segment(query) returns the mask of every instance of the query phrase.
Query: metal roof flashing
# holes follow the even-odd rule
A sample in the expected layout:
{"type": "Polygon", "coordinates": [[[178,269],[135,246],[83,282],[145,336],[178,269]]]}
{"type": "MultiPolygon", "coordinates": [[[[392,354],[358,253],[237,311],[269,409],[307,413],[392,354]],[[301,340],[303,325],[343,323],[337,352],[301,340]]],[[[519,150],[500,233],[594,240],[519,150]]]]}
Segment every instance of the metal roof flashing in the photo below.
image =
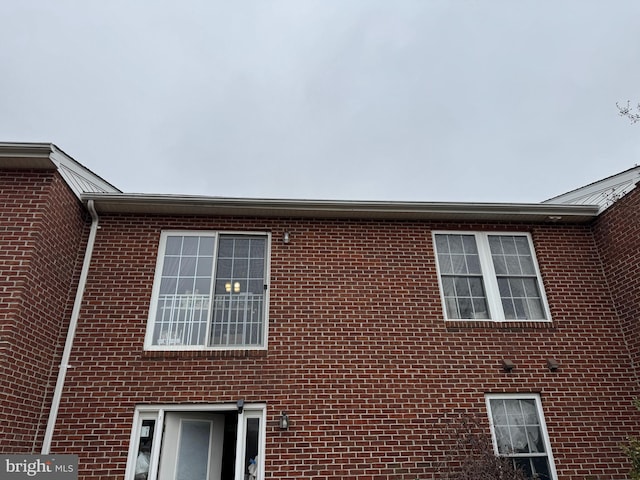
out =
{"type": "Polygon", "coordinates": [[[117,193],[121,191],[75,160],[52,143],[22,143],[0,142],[0,168],[13,169],[57,170],[70,188],[79,199],[84,192],[104,192],[117,193]]]}

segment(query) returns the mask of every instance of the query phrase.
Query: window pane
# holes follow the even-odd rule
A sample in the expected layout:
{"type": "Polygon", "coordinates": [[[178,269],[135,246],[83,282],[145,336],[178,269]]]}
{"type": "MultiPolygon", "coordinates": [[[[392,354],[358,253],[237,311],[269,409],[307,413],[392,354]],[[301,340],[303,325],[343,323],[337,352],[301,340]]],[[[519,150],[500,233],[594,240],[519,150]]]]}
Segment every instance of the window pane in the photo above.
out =
{"type": "Polygon", "coordinates": [[[494,254],[500,255],[504,254],[501,242],[499,236],[492,235],[488,237],[488,239],[491,253],[494,254]]]}
{"type": "Polygon", "coordinates": [[[458,311],[457,302],[455,298],[445,298],[445,304],[448,318],[457,319],[461,319],[460,315],[458,311]]]}
{"type": "Polygon", "coordinates": [[[460,318],[465,319],[470,319],[474,318],[473,314],[473,310],[472,303],[470,298],[463,297],[458,299],[459,308],[460,314],[460,318]]]}
{"type": "Polygon", "coordinates": [[[259,464],[258,453],[260,426],[260,418],[247,418],[246,425],[245,461],[245,478],[258,478],[258,472],[257,472],[259,464]]]}
{"type": "Polygon", "coordinates": [[[464,252],[467,254],[477,254],[478,252],[477,246],[476,244],[475,237],[471,235],[466,235],[462,236],[464,252]]]}
{"type": "Polygon", "coordinates": [[[441,274],[449,274],[453,273],[453,267],[451,263],[451,260],[449,255],[444,255],[440,254],[439,256],[438,254],[438,260],[441,274]]]}
{"type": "Polygon", "coordinates": [[[442,279],[442,283],[444,295],[445,297],[454,296],[455,296],[454,281],[454,277],[443,277],[442,279]]]}
{"type": "Polygon", "coordinates": [[[200,480],[208,478],[209,449],[210,439],[210,431],[211,427],[210,422],[202,421],[183,421],[181,424],[181,429],[176,471],[176,480],[200,480]]]}
{"type": "Polygon", "coordinates": [[[537,476],[537,480],[551,480],[551,476],[549,464],[547,457],[533,457],[531,460],[533,467],[534,472],[537,476]]]}
{"type": "Polygon", "coordinates": [[[459,297],[470,297],[470,290],[468,280],[466,277],[456,277],[454,282],[455,286],[456,295],[459,297]]]}
{"type": "Polygon", "coordinates": [[[458,274],[464,274],[468,273],[465,259],[464,255],[451,255],[451,260],[453,269],[453,273],[458,274]]]}
{"type": "Polygon", "coordinates": [[[169,236],[166,241],[165,254],[168,255],[180,255],[182,247],[182,236],[169,236]]]}
{"type": "Polygon", "coordinates": [[[438,234],[435,236],[436,242],[436,248],[438,252],[442,254],[444,253],[448,253],[449,251],[448,240],[448,236],[446,235],[438,234]]]}
{"type": "Polygon", "coordinates": [[[180,257],[165,257],[163,267],[163,276],[177,276],[179,271],[180,257]]]}
{"type": "Polygon", "coordinates": [[[462,244],[462,236],[460,235],[448,235],[450,252],[455,253],[462,253],[464,252],[462,244]]]}
{"type": "Polygon", "coordinates": [[[183,237],[183,242],[181,254],[183,255],[197,255],[198,251],[199,240],[198,237],[190,236],[183,237]]]}

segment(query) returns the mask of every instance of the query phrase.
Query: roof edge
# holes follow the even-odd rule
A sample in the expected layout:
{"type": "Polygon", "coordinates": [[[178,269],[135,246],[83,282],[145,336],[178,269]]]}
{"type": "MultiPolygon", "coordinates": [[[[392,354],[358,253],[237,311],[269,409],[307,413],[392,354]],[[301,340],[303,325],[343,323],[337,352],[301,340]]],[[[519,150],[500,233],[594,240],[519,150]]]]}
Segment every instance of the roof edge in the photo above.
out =
{"type": "Polygon", "coordinates": [[[229,215],[271,217],[281,216],[307,218],[311,217],[324,218],[399,219],[521,221],[587,223],[596,217],[600,208],[596,205],[481,203],[415,202],[389,201],[315,200],[287,199],[266,199],[171,195],[137,194],[87,193],[82,195],[82,200],[86,202],[92,200],[98,213],[158,214],[173,215],[229,215]]]}

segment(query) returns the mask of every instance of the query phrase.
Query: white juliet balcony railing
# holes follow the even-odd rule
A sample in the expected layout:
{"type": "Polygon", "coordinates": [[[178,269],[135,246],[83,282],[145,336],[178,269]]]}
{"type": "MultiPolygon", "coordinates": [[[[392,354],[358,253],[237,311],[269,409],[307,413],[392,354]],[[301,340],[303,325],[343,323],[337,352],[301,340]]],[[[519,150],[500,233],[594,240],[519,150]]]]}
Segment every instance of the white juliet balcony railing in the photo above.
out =
{"type": "Polygon", "coordinates": [[[159,295],[154,334],[154,345],[170,347],[191,346],[222,346],[237,347],[262,345],[263,341],[264,295],[247,293],[228,293],[215,295],[211,307],[209,295],[193,294],[159,295]]]}

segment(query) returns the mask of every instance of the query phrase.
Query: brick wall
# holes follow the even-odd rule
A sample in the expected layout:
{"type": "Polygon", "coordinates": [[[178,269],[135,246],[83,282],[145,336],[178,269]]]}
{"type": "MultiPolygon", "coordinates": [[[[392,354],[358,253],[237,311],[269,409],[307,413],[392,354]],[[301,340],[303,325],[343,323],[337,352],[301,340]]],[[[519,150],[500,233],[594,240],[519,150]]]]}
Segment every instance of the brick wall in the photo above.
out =
{"type": "Polygon", "coordinates": [[[415,222],[277,219],[172,218],[114,215],[102,216],[69,372],[51,451],[79,453],[82,479],[123,478],[135,404],[236,402],[267,402],[266,479],[333,479],[408,480],[431,478],[452,446],[446,433],[452,414],[477,413],[486,422],[485,393],[540,393],[559,479],[624,479],[629,468],[618,447],[628,433],[637,429],[640,418],[629,402],[638,391],[629,369],[630,360],[589,226],[483,225],[415,222]],[[161,229],[184,229],[272,231],[269,352],[237,357],[201,353],[156,355],[143,354],[143,343],[161,229]],[[431,235],[433,229],[483,229],[532,232],[553,319],[553,324],[489,324],[476,322],[444,323],[431,235]],[[292,425],[288,432],[277,429],[277,414],[288,411],[292,425]],[[506,374],[499,365],[504,357],[515,362],[515,371],[506,374]],[[547,357],[557,358],[561,368],[553,373],[545,366],[547,357]],[[284,231],[290,232],[292,242],[286,246],[281,240],[284,231]]]}
{"type": "Polygon", "coordinates": [[[595,224],[594,231],[602,259],[605,274],[630,350],[637,380],[639,375],[640,361],[640,190],[636,188],[617,202],[599,217],[595,224]]]}
{"type": "Polygon", "coordinates": [[[52,368],[59,361],[62,329],[69,298],[73,295],[73,280],[76,270],[81,238],[85,225],[82,207],[59,176],[53,172],[21,171],[2,171],[0,175],[0,309],[0,376],[2,384],[0,391],[0,452],[5,453],[39,453],[52,389],[52,368]]]}

